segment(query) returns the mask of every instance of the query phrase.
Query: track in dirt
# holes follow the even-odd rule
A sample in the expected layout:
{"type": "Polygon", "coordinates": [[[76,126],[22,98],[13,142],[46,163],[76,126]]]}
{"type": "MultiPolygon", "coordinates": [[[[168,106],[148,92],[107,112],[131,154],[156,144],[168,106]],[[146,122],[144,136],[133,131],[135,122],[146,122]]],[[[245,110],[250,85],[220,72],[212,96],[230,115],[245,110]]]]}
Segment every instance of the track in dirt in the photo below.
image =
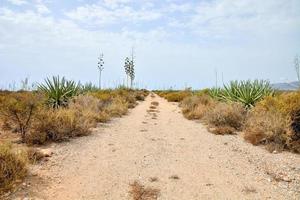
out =
{"type": "MultiPolygon", "coordinates": [[[[41,199],[73,200],[86,199],[105,199],[109,200],[132,199],[130,194],[131,184],[137,181],[146,187],[150,187],[159,191],[158,199],[176,199],[180,200],[207,199],[288,199],[298,198],[297,193],[289,193],[271,183],[267,174],[262,173],[256,161],[263,159],[267,163],[272,163],[275,155],[269,154],[264,150],[245,143],[237,136],[217,136],[207,132],[206,128],[199,123],[184,119],[177,104],[172,104],[157,96],[153,98],[149,96],[126,116],[99,128],[90,136],[72,140],[68,143],[56,144],[53,148],[55,154],[51,157],[49,162],[37,172],[48,184],[37,186],[32,194],[41,199]],[[152,101],[156,101],[160,104],[155,108],[150,108],[152,101]]],[[[293,155],[293,164],[300,164],[299,157],[293,155]]],[[[276,158],[285,158],[281,156],[276,158]]]]}

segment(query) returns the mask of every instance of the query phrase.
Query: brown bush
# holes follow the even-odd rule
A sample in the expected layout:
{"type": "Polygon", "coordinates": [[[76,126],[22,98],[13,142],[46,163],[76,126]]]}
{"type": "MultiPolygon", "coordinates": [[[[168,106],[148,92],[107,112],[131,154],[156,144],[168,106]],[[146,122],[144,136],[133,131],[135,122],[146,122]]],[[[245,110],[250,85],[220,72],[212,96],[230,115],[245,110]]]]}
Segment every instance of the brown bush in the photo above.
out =
{"type": "Polygon", "coordinates": [[[180,105],[182,108],[182,112],[184,116],[188,119],[201,119],[209,110],[213,109],[216,104],[216,103],[212,98],[207,95],[204,95],[200,96],[194,96],[188,97],[183,100],[180,105]]]}
{"type": "Polygon", "coordinates": [[[20,153],[17,153],[13,152],[11,145],[7,144],[1,144],[0,147],[0,195],[5,192],[6,192],[11,189],[16,181],[22,179],[26,176],[27,172],[26,161],[26,156],[20,153]]]}
{"type": "Polygon", "coordinates": [[[80,112],[85,116],[89,118],[93,118],[95,121],[100,122],[105,122],[109,121],[110,117],[108,113],[106,112],[105,111],[105,107],[108,105],[103,101],[102,101],[97,98],[90,95],[80,95],[76,97],[72,99],[72,100],[69,104],[69,108],[80,112]]]}
{"type": "Polygon", "coordinates": [[[151,102],[151,105],[156,106],[156,107],[159,106],[159,102],[155,101],[151,102]]]}
{"type": "Polygon", "coordinates": [[[27,135],[26,139],[26,143],[31,144],[43,144],[48,141],[60,141],[65,140],[72,137],[88,135],[91,132],[90,128],[95,127],[96,123],[93,117],[88,117],[90,116],[85,115],[79,111],[74,109],[61,108],[56,110],[47,109],[43,109],[39,110],[39,113],[34,120],[30,134],[27,135]]]}
{"type": "Polygon", "coordinates": [[[37,149],[35,148],[30,147],[30,148],[27,149],[27,156],[30,163],[34,164],[42,160],[45,156],[44,154],[37,149]]]}
{"type": "Polygon", "coordinates": [[[130,186],[131,188],[129,192],[133,199],[136,200],[154,200],[158,199],[159,193],[160,195],[160,190],[148,187],[144,188],[146,187],[142,185],[137,181],[133,182],[135,183],[130,184],[130,186]]]}
{"type": "Polygon", "coordinates": [[[277,111],[260,111],[254,110],[249,116],[246,122],[244,132],[244,136],[245,140],[255,145],[261,144],[265,144],[270,151],[277,150],[289,149],[300,152],[300,148],[297,148],[297,143],[291,139],[291,132],[289,128],[289,121],[282,114],[277,111]]]}
{"type": "Polygon", "coordinates": [[[124,99],[120,97],[115,97],[105,109],[105,112],[114,117],[120,117],[128,112],[128,103],[124,99]]]}
{"type": "Polygon", "coordinates": [[[226,103],[222,102],[215,105],[217,106],[205,115],[205,119],[210,126],[215,127],[229,127],[233,128],[238,131],[241,130],[245,120],[246,115],[246,111],[244,107],[240,104],[236,103],[226,103]]]}
{"type": "Polygon", "coordinates": [[[235,134],[236,129],[229,126],[222,126],[220,127],[216,127],[210,130],[211,132],[217,135],[228,135],[235,134]]]}
{"type": "Polygon", "coordinates": [[[189,91],[181,91],[177,92],[172,92],[168,93],[165,95],[164,96],[167,100],[169,102],[180,102],[185,98],[192,95],[193,94],[189,91]]]}
{"type": "Polygon", "coordinates": [[[266,144],[268,149],[273,150],[273,149],[280,150],[285,149],[300,153],[300,91],[295,92],[284,92],[276,95],[267,97],[263,100],[258,103],[253,110],[251,115],[247,121],[246,128],[245,139],[250,142],[254,144],[258,144],[262,143],[266,144]],[[257,124],[262,124],[263,126],[256,128],[257,124]]]}
{"type": "Polygon", "coordinates": [[[21,134],[22,142],[24,142],[26,134],[30,126],[35,113],[35,111],[38,106],[41,102],[41,97],[38,95],[31,92],[19,92],[17,93],[10,93],[9,95],[0,97],[0,113],[1,118],[4,123],[6,129],[15,127],[16,132],[18,132],[21,134]]]}

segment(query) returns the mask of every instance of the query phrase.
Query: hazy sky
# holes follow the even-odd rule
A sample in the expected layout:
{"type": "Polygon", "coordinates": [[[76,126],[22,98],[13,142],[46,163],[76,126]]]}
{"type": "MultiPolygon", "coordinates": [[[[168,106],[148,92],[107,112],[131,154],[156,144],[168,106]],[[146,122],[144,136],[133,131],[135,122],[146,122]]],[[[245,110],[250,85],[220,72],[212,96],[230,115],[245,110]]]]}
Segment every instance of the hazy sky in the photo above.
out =
{"type": "Polygon", "coordinates": [[[136,80],[139,85],[150,88],[167,88],[171,86],[181,88],[188,86],[195,88],[201,88],[215,85],[215,70],[219,76],[219,85],[222,81],[222,73],[224,82],[235,79],[267,79],[273,82],[291,81],[296,79],[293,64],[293,60],[296,54],[300,54],[300,0],[165,0],[17,0],[0,0],[0,87],[7,87],[9,83],[18,82],[28,76],[32,82],[43,80],[45,77],[58,74],[71,79],[97,83],[98,78],[97,65],[97,58],[100,52],[104,52],[105,68],[103,73],[104,85],[111,86],[122,83],[125,78],[123,66],[125,57],[130,55],[131,47],[135,46],[136,64],[136,80]]]}

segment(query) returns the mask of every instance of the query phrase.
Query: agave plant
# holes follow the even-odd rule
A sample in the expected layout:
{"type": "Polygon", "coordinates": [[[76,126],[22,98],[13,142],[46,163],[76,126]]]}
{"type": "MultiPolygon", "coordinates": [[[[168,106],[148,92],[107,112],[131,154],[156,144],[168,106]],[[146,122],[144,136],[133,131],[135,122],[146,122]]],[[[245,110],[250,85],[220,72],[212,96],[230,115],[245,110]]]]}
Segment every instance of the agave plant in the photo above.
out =
{"type": "Polygon", "coordinates": [[[99,90],[100,89],[96,87],[98,86],[96,86],[92,83],[90,82],[83,85],[81,85],[80,84],[81,90],[83,93],[90,92],[94,92],[99,90]]]}
{"type": "Polygon", "coordinates": [[[38,90],[39,90],[46,94],[47,98],[47,102],[50,106],[54,108],[58,108],[62,106],[67,106],[68,102],[68,100],[74,96],[78,95],[80,90],[80,84],[78,84],[73,81],[69,81],[64,78],[65,77],[61,78],[61,80],[59,76],[53,76],[51,80],[50,78],[45,79],[45,83],[43,84],[38,84],[38,90]]]}
{"type": "Polygon", "coordinates": [[[246,108],[250,108],[254,106],[256,102],[260,101],[260,100],[266,96],[273,95],[274,91],[270,85],[268,81],[261,80],[257,80],[253,81],[247,80],[249,81],[233,81],[228,85],[224,85],[224,89],[215,89],[211,90],[210,95],[215,98],[219,100],[238,102],[242,103],[246,108]]]}

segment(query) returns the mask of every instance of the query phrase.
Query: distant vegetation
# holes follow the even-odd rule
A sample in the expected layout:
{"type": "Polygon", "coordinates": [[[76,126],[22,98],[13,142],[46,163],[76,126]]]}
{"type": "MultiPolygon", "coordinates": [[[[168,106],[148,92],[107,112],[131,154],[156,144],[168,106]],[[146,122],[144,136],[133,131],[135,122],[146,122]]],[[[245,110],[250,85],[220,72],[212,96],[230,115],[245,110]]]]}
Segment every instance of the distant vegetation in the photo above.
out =
{"type": "Polygon", "coordinates": [[[208,124],[208,129],[212,132],[219,135],[230,134],[235,134],[241,131],[245,140],[255,145],[265,145],[270,152],[276,151],[289,150],[300,154],[300,91],[294,91],[286,92],[274,91],[271,87],[268,82],[255,80],[256,81],[234,81],[227,85],[221,88],[215,88],[198,91],[185,90],[183,91],[156,91],[156,93],[172,102],[179,102],[184,116],[188,119],[194,119],[201,120],[208,124]]]}

